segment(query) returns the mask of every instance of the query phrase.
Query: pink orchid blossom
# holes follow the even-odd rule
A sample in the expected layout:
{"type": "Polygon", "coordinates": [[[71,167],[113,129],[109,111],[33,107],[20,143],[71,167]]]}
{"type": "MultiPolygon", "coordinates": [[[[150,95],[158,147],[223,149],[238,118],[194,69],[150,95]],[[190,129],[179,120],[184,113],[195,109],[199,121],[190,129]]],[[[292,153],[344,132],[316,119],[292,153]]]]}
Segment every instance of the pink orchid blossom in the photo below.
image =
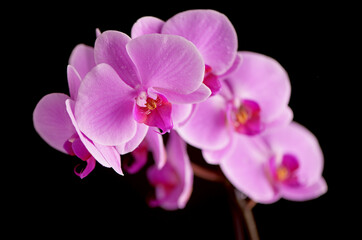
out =
{"type": "Polygon", "coordinates": [[[271,58],[261,54],[249,52],[238,52],[242,62],[233,72],[226,76],[222,82],[223,86],[220,93],[195,106],[192,115],[187,122],[177,129],[177,130],[186,142],[196,147],[203,149],[203,155],[208,163],[218,164],[225,155],[232,144],[233,135],[240,135],[253,136],[261,133],[268,128],[280,125],[288,124],[292,119],[293,114],[288,105],[291,90],[288,76],[286,72],[278,62],[271,58]]]}
{"type": "Polygon", "coordinates": [[[201,87],[204,71],[204,61],[193,44],[182,37],[162,34],[149,34],[132,39],[125,34],[117,31],[107,31],[99,35],[96,41],[94,50],[96,66],[86,75],[80,86],[75,108],[75,115],[80,128],[89,138],[98,143],[109,146],[118,146],[126,143],[135,138],[139,142],[132,147],[137,146],[142,140],[141,136],[145,136],[149,126],[159,128],[163,132],[171,131],[173,125],[173,116],[184,116],[180,113],[173,115],[173,104],[182,99],[182,103],[193,103],[203,101],[211,94],[207,92],[190,96],[188,95],[201,87]],[[145,126],[140,128],[140,124],[145,126]]]}
{"type": "Polygon", "coordinates": [[[240,60],[237,56],[238,41],[236,32],[232,24],[224,14],[213,10],[189,10],[177,14],[165,22],[155,17],[145,17],[141,18],[133,25],[131,33],[132,38],[140,36],[145,34],[156,33],[170,34],[182,36],[192,42],[197,48],[203,57],[205,64],[205,74],[203,82],[211,91],[214,96],[221,88],[220,78],[232,68],[233,64],[236,66],[240,60]]]}
{"type": "Polygon", "coordinates": [[[113,167],[116,172],[123,175],[120,165],[120,156],[114,147],[104,146],[94,143],[83,134],[79,129],[73,113],[74,111],[74,102],[77,98],[78,94],[78,90],[82,78],[95,64],[93,60],[93,48],[80,43],[72,52],[67,70],[69,91],[70,91],[70,97],[65,94],[59,93],[52,93],[45,96],[40,100],[35,109],[33,115],[34,126],[39,135],[52,147],[64,153],[71,155],[76,156],[87,163],[85,168],[78,172],[76,166],[74,170],[75,174],[82,178],[86,177],[94,168],[97,160],[102,165],[108,167],[113,167]]]}
{"type": "Polygon", "coordinates": [[[318,142],[314,135],[304,127],[294,122],[288,125],[278,128],[271,129],[264,134],[252,138],[241,135],[237,136],[233,149],[229,154],[220,164],[221,168],[225,175],[235,187],[255,201],[262,203],[273,203],[282,197],[289,200],[298,201],[304,201],[318,197],[327,191],[327,186],[325,181],[322,176],[323,166],[323,154],[318,142]]]}
{"type": "Polygon", "coordinates": [[[150,182],[155,188],[155,192],[156,198],[149,202],[150,206],[155,207],[159,206],[168,210],[175,210],[184,208],[190,197],[192,192],[193,180],[193,171],[191,165],[191,163],[186,150],[186,144],[175,131],[171,131],[169,139],[166,149],[167,153],[167,161],[161,169],[159,167],[155,166],[150,167],[147,172],[147,176],[150,182]]]}

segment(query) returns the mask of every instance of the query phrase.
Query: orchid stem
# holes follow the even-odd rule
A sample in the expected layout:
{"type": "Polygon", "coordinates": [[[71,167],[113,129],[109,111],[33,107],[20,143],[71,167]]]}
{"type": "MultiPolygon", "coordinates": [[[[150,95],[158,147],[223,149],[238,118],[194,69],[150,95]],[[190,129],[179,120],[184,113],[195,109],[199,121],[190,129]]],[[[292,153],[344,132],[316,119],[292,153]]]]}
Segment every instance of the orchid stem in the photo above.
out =
{"type": "Polygon", "coordinates": [[[257,203],[250,199],[245,198],[241,196],[230,182],[226,178],[220,171],[216,171],[208,169],[191,162],[192,167],[195,175],[203,179],[215,182],[221,182],[225,184],[228,193],[233,221],[235,236],[235,240],[259,240],[259,236],[257,230],[255,221],[253,216],[252,209],[257,203]]]}
{"type": "Polygon", "coordinates": [[[211,170],[207,169],[196,164],[192,162],[191,163],[192,167],[195,175],[206,180],[217,182],[223,182],[225,181],[225,177],[223,175],[211,170]]]}
{"type": "Polygon", "coordinates": [[[254,201],[245,199],[240,197],[237,193],[237,191],[230,183],[225,185],[228,190],[231,208],[233,218],[235,237],[236,240],[259,240],[259,236],[257,230],[256,224],[253,216],[252,209],[256,204],[254,201]]]}

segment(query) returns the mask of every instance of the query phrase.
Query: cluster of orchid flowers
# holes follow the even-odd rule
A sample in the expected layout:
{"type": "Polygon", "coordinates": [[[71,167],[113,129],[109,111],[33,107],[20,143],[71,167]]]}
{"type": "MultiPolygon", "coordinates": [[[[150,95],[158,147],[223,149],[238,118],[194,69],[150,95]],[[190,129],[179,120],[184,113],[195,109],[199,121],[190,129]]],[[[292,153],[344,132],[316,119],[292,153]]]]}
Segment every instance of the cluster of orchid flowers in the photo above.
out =
{"type": "Polygon", "coordinates": [[[288,104],[291,92],[290,82],[287,73],[277,61],[269,57],[255,52],[239,51],[236,31],[226,16],[214,10],[190,10],[177,14],[166,21],[153,17],[142,17],[132,26],[131,37],[119,31],[96,31],[96,40],[93,47],[80,44],[75,47],[70,56],[67,74],[70,96],[62,93],[51,93],[41,99],[34,110],[33,119],[36,131],[50,146],[64,153],[76,156],[87,163],[84,169],[75,168],[75,173],[83,179],[94,169],[96,162],[105,167],[111,167],[122,176],[121,155],[132,153],[134,160],[131,165],[122,167],[129,173],[136,173],[147,164],[148,151],[153,154],[154,164],[147,171],[147,178],[155,188],[155,197],[150,202],[150,206],[159,206],[169,210],[183,208],[191,196],[193,181],[193,169],[187,153],[187,144],[200,149],[207,164],[219,165],[224,175],[233,186],[254,201],[261,203],[272,203],[282,198],[299,201],[315,198],[326,192],[327,186],[322,176],[323,166],[323,155],[316,137],[304,127],[292,121],[293,113],[288,104]],[[170,134],[165,147],[163,137],[165,133],[170,134]]]}

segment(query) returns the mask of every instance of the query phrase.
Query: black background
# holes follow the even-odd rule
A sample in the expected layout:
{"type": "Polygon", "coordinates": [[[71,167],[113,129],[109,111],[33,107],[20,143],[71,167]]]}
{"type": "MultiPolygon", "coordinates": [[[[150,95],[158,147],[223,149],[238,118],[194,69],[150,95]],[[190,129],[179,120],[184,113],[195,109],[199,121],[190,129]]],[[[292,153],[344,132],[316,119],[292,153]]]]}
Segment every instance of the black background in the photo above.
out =
{"type": "MultiPolygon", "coordinates": [[[[323,174],[329,187],[328,192],[320,198],[305,202],[291,202],[283,200],[271,205],[257,205],[253,210],[261,239],[324,239],[331,236],[339,236],[344,238],[355,229],[345,212],[357,215],[356,189],[347,187],[358,180],[358,175],[351,172],[359,159],[351,152],[360,140],[354,141],[347,134],[357,130],[355,113],[350,108],[356,97],[349,89],[354,88],[357,78],[346,76],[354,61],[345,55],[351,52],[352,34],[357,30],[351,27],[356,20],[352,12],[353,6],[326,5],[322,6],[301,4],[274,6],[259,4],[252,6],[241,2],[237,6],[225,3],[210,5],[187,5],[179,3],[158,4],[130,3],[109,3],[101,1],[95,4],[77,5],[69,3],[12,6],[10,16],[3,21],[3,51],[11,53],[2,57],[6,60],[3,81],[15,84],[4,88],[4,104],[11,132],[3,153],[11,152],[11,156],[3,157],[5,163],[2,168],[4,199],[8,200],[1,211],[8,212],[3,217],[13,234],[26,234],[30,236],[61,237],[96,237],[107,239],[234,239],[232,221],[226,193],[222,185],[194,177],[194,189],[190,200],[185,209],[171,212],[156,208],[148,208],[145,199],[149,188],[143,174],[119,176],[113,170],[97,166],[89,176],[82,180],[73,173],[73,167],[81,161],[50,148],[35,132],[32,121],[32,113],[37,103],[44,95],[54,92],[68,93],[66,70],[69,54],[78,43],[93,45],[95,38],[95,29],[106,30],[118,30],[129,34],[133,23],[142,16],[153,16],[166,20],[181,11],[198,8],[210,8],[224,13],[232,22],[238,34],[239,50],[255,51],[275,58],[288,72],[292,86],[290,105],[294,111],[294,120],[309,128],[318,138],[325,156],[325,166],[323,174]]],[[[191,154],[190,159],[197,158],[197,154],[191,154]]]]}

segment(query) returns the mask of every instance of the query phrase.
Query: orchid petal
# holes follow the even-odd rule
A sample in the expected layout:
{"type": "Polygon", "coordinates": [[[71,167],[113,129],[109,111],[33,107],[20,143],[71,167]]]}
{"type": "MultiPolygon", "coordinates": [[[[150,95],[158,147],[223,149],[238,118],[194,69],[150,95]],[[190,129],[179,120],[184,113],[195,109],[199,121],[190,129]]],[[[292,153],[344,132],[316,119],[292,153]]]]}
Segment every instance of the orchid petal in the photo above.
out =
{"type": "Polygon", "coordinates": [[[82,142],[80,138],[76,138],[72,143],[72,149],[75,155],[82,160],[85,161],[89,158],[91,157],[91,155],[85,146],[82,142]]]}
{"type": "Polygon", "coordinates": [[[320,178],[318,181],[313,184],[308,186],[294,187],[289,187],[286,185],[282,185],[280,190],[283,197],[283,198],[294,201],[304,201],[313,199],[318,197],[322,195],[327,192],[327,185],[324,179],[320,178]]]}
{"type": "Polygon", "coordinates": [[[202,150],[202,153],[203,157],[208,164],[216,165],[221,163],[223,160],[228,158],[230,153],[232,152],[236,144],[236,141],[234,141],[235,134],[232,134],[232,137],[230,143],[223,148],[219,150],[202,150]]]}
{"type": "Polygon", "coordinates": [[[240,65],[242,62],[242,58],[241,54],[236,54],[235,60],[234,61],[230,68],[224,73],[220,75],[218,75],[219,79],[223,79],[232,73],[237,69],[238,69],[240,65]]]}
{"type": "Polygon", "coordinates": [[[94,48],[83,44],[78,44],[73,50],[70,56],[69,61],[69,65],[73,66],[79,74],[80,78],[83,79],[88,72],[97,64],[95,64],[94,55],[94,48]]]}
{"type": "Polygon", "coordinates": [[[268,122],[272,121],[283,113],[284,110],[287,106],[290,98],[291,90],[290,82],[287,73],[281,65],[276,60],[261,54],[250,52],[239,52],[242,58],[242,62],[238,68],[226,78],[234,93],[234,96],[243,99],[252,100],[258,103],[261,109],[261,117],[264,121],[268,122]]]}
{"type": "Polygon", "coordinates": [[[171,103],[184,104],[190,104],[197,103],[201,102],[205,100],[211,95],[211,91],[210,90],[206,85],[202,83],[198,89],[193,92],[186,95],[185,94],[181,94],[172,90],[153,88],[154,89],[158,92],[164,95],[171,103]]]}
{"type": "Polygon", "coordinates": [[[115,147],[106,146],[98,144],[99,143],[94,143],[94,145],[97,149],[102,155],[106,160],[110,167],[112,167],[114,171],[123,176],[124,175],[122,170],[121,167],[121,159],[119,154],[115,148],[115,147]]]}
{"type": "Polygon", "coordinates": [[[264,137],[269,144],[274,153],[279,154],[285,154],[287,153],[295,156],[299,163],[298,176],[298,181],[303,185],[307,186],[313,184],[319,180],[321,176],[323,169],[323,154],[318,142],[317,138],[308,130],[304,127],[294,122],[293,122],[287,126],[271,129],[266,133],[264,137]]]}
{"type": "Polygon", "coordinates": [[[285,126],[291,123],[293,119],[294,115],[292,110],[290,107],[286,107],[281,115],[275,119],[271,122],[266,124],[266,129],[273,128],[271,127],[276,127],[285,126]]]}
{"type": "Polygon", "coordinates": [[[116,146],[128,141],[133,138],[136,132],[136,123],[133,117],[133,110],[135,95],[134,90],[124,83],[112,67],[106,64],[99,64],[88,74],[82,82],[79,89],[77,101],[75,107],[75,114],[80,130],[88,137],[99,144],[111,146],[116,146]]]}
{"type": "Polygon", "coordinates": [[[66,105],[67,111],[77,132],[80,139],[86,148],[93,157],[102,165],[106,167],[112,167],[118,174],[123,175],[123,173],[121,167],[121,161],[119,153],[116,151],[115,147],[111,146],[104,146],[93,142],[89,139],[80,131],[77,123],[74,116],[74,101],[70,100],[66,100],[66,105]]]}
{"type": "Polygon", "coordinates": [[[268,152],[259,149],[261,139],[257,137],[252,138],[241,135],[237,135],[235,138],[236,144],[229,156],[220,163],[221,169],[230,182],[239,190],[255,201],[263,203],[270,203],[278,200],[280,196],[275,192],[272,185],[269,181],[265,172],[264,163],[268,156],[268,152]]]}
{"type": "Polygon", "coordinates": [[[146,88],[152,87],[157,88],[157,90],[163,89],[182,94],[188,94],[193,92],[199,88],[203,80],[204,70],[204,63],[201,56],[194,45],[190,42],[183,38],[178,36],[158,34],[147,34],[132,40],[126,45],[127,51],[139,71],[142,86],[146,88]]]}
{"type": "Polygon", "coordinates": [[[230,68],[234,61],[236,55],[238,42],[236,32],[233,26],[229,20],[225,15],[213,10],[189,10],[175,15],[165,23],[162,29],[162,33],[178,35],[184,37],[194,43],[203,57],[206,64],[212,67],[213,71],[216,75],[222,74],[230,68]]]}
{"type": "Polygon", "coordinates": [[[153,158],[155,162],[157,169],[160,169],[165,165],[166,161],[166,152],[163,141],[162,135],[160,134],[158,129],[154,128],[149,128],[147,134],[145,138],[148,147],[151,151],[153,155],[153,158]]]}
{"type": "Polygon", "coordinates": [[[96,38],[98,38],[102,33],[100,29],[98,28],[97,27],[95,31],[96,34],[96,38]]]}
{"type": "Polygon", "coordinates": [[[148,150],[147,145],[145,141],[143,141],[135,150],[131,152],[132,156],[133,156],[133,160],[130,164],[126,164],[124,167],[128,173],[133,174],[134,174],[141,170],[141,168],[145,166],[147,162],[148,158],[148,150]]]}
{"type": "Polygon", "coordinates": [[[67,152],[64,147],[65,142],[75,134],[76,132],[66,110],[65,101],[70,97],[61,93],[53,93],[45,96],[38,102],[33,113],[33,121],[35,129],[45,142],[55,149],[64,153],[68,153],[67,152]]]}
{"type": "Polygon", "coordinates": [[[139,19],[138,19],[132,27],[131,32],[131,37],[134,38],[147,34],[157,33],[161,33],[161,30],[164,24],[164,21],[155,17],[147,16],[139,19]]]}
{"type": "Polygon", "coordinates": [[[172,104],[172,113],[171,115],[173,120],[174,128],[175,129],[186,120],[190,115],[192,111],[192,105],[190,104],[172,104]]]}
{"type": "Polygon", "coordinates": [[[132,39],[125,34],[121,32],[115,31],[105,31],[96,39],[94,51],[96,64],[105,63],[109,64],[117,72],[119,76],[125,83],[134,88],[140,83],[137,72],[136,68],[129,56],[126,50],[126,44],[132,39]]]}
{"type": "Polygon", "coordinates": [[[231,138],[231,134],[228,130],[226,121],[225,102],[223,98],[220,95],[216,95],[203,102],[196,105],[191,116],[186,123],[181,126],[177,130],[180,135],[186,142],[195,147],[208,150],[218,150],[224,148],[229,142],[231,138]]]}
{"type": "Polygon", "coordinates": [[[144,139],[147,133],[149,128],[147,125],[143,124],[137,123],[137,127],[135,136],[129,141],[125,142],[125,143],[118,146],[116,146],[117,151],[122,155],[129,153],[135,150],[140,144],[144,139]]]}
{"type": "Polygon", "coordinates": [[[76,100],[78,93],[79,87],[82,79],[77,71],[72,65],[68,65],[67,70],[67,75],[69,90],[71,99],[76,100]]]}

